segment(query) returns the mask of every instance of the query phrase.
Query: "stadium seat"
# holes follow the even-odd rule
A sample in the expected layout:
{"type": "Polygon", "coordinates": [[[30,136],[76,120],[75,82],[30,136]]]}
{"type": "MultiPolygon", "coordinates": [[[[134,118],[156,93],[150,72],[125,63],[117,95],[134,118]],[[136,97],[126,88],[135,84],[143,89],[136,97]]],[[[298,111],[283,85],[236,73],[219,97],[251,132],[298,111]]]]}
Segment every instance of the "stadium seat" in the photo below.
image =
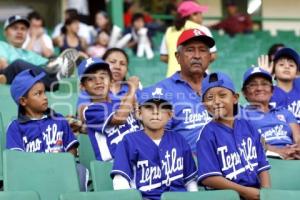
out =
{"type": "Polygon", "coordinates": [[[99,200],[103,199],[108,200],[142,200],[142,198],[140,192],[136,190],[120,190],[116,191],[111,191],[93,192],[89,192],[69,193],[60,195],[60,200],[99,200]]]}
{"type": "Polygon", "coordinates": [[[60,194],[70,192],[79,192],[79,182],[78,180],[74,157],[69,153],[33,153],[5,150],[3,154],[4,189],[4,191],[12,191],[33,190],[39,193],[41,200],[51,200],[58,199],[60,194]]]}
{"type": "Polygon", "coordinates": [[[269,162],[271,166],[270,172],[271,184],[272,189],[291,190],[300,190],[300,178],[299,174],[300,164],[300,160],[285,160],[268,158],[269,162]]]}
{"type": "Polygon", "coordinates": [[[2,117],[2,113],[0,111],[0,180],[3,180],[3,160],[2,153],[5,147],[5,137],[6,133],[5,135],[5,130],[2,117]]]}
{"type": "Polygon", "coordinates": [[[299,200],[300,195],[300,191],[290,190],[285,190],[267,189],[262,189],[260,192],[260,200],[284,200],[282,199],[291,200],[299,200]]]}
{"type": "Polygon", "coordinates": [[[22,191],[6,192],[2,192],[4,191],[0,192],[0,200],[40,200],[38,193],[33,191],[22,191]]]}
{"type": "Polygon", "coordinates": [[[111,176],[110,178],[110,173],[112,169],[112,165],[114,165],[110,162],[94,161],[92,161],[91,164],[91,170],[92,180],[94,191],[102,191],[113,190],[113,186],[111,176]]]}
{"type": "Polygon", "coordinates": [[[89,138],[88,135],[84,134],[79,134],[77,138],[80,144],[78,149],[79,153],[79,162],[85,166],[90,172],[90,165],[91,161],[96,160],[94,152],[89,138]]]}
{"type": "Polygon", "coordinates": [[[208,191],[190,192],[166,192],[162,194],[161,199],[162,200],[183,200],[181,199],[190,200],[235,200],[240,200],[239,194],[236,192],[232,190],[210,190],[212,191],[208,191]]]}

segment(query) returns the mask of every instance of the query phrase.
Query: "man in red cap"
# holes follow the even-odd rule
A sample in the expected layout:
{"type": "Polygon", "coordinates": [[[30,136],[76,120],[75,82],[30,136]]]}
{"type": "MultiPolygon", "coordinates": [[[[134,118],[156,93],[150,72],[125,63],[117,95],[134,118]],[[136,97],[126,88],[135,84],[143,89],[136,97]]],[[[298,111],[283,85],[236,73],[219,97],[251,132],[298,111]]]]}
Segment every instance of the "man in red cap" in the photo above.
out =
{"type": "Polygon", "coordinates": [[[210,48],[214,46],[215,42],[212,38],[208,36],[202,31],[198,29],[189,29],[182,32],[177,41],[176,59],[180,66],[180,71],[176,72],[173,76],[167,78],[156,84],[155,88],[159,88],[160,92],[167,94],[170,98],[171,103],[173,106],[174,116],[168,123],[167,128],[179,133],[185,138],[191,147],[192,151],[195,152],[196,148],[196,144],[199,134],[203,127],[210,119],[207,111],[201,103],[201,83],[207,69],[211,60],[211,55],[210,48]]]}

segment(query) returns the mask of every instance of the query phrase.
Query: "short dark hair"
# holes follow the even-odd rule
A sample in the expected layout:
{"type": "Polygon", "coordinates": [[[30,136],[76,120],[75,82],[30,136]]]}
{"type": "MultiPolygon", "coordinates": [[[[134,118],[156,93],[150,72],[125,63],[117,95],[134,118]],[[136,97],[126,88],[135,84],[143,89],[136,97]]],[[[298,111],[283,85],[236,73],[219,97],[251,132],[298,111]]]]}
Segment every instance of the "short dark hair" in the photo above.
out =
{"type": "Polygon", "coordinates": [[[285,46],[285,44],[281,43],[277,43],[273,44],[269,49],[268,52],[269,62],[271,62],[272,56],[276,55],[275,54],[279,49],[280,48],[286,47],[285,46]]]}
{"type": "Polygon", "coordinates": [[[71,24],[76,21],[80,22],[79,16],[72,16],[68,18],[67,18],[64,23],[64,25],[61,29],[61,33],[66,34],[67,31],[66,26],[67,26],[71,24]]]}
{"type": "Polygon", "coordinates": [[[141,20],[145,21],[144,16],[142,13],[135,13],[132,18],[131,21],[132,24],[136,21],[140,19],[143,19],[141,20]]]}
{"type": "Polygon", "coordinates": [[[119,52],[123,54],[124,55],[126,59],[128,64],[129,64],[129,58],[127,54],[123,49],[117,48],[113,47],[115,48],[111,48],[107,50],[106,51],[102,57],[103,60],[106,60],[109,55],[115,52],[119,52]]]}
{"type": "Polygon", "coordinates": [[[36,11],[32,11],[34,12],[30,12],[27,16],[27,19],[30,21],[32,19],[42,20],[43,22],[43,19],[41,15],[36,11]]]}
{"type": "Polygon", "coordinates": [[[92,74],[96,73],[98,71],[106,71],[108,74],[111,81],[112,79],[112,74],[110,70],[106,68],[100,68],[96,66],[98,65],[93,66],[95,67],[91,67],[91,68],[86,70],[83,76],[80,80],[81,84],[84,84],[88,77],[84,75],[92,74]]]}

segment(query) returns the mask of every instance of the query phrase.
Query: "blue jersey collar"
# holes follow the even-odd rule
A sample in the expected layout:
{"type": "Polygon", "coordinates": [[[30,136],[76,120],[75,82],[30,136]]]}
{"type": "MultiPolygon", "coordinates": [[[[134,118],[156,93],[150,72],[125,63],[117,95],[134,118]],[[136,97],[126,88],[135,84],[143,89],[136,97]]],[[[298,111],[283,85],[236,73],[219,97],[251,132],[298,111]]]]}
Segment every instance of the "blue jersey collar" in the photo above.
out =
{"type": "MultiPolygon", "coordinates": [[[[185,82],[187,81],[183,80],[180,74],[181,71],[178,71],[174,73],[170,78],[175,82],[185,82]]],[[[204,77],[208,76],[207,75],[206,71],[203,76],[204,77]]]]}
{"type": "MultiPolygon", "coordinates": [[[[18,114],[18,119],[19,123],[26,123],[30,121],[31,121],[33,120],[29,117],[21,113],[18,114]]],[[[45,117],[46,115],[48,119],[49,118],[50,118],[54,116],[57,116],[57,113],[53,110],[49,108],[44,112],[45,117]]]]}

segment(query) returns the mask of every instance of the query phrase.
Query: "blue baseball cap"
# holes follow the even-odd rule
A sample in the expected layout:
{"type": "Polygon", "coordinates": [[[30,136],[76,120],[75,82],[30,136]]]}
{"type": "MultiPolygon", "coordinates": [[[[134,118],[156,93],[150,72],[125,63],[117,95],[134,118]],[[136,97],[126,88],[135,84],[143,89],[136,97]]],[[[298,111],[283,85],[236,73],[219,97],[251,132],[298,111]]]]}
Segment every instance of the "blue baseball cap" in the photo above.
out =
{"type": "Polygon", "coordinates": [[[97,68],[107,70],[110,74],[111,75],[109,64],[107,63],[103,60],[99,58],[95,57],[91,57],[91,58],[86,59],[81,62],[78,68],[78,75],[80,80],[81,80],[84,74],[85,74],[92,69],[97,68]]]}
{"type": "Polygon", "coordinates": [[[214,73],[209,74],[203,79],[202,84],[202,101],[206,92],[210,89],[216,87],[222,87],[231,90],[234,94],[235,92],[235,88],[233,82],[229,76],[224,73],[220,72],[216,72],[214,73]]]}
{"type": "Polygon", "coordinates": [[[274,56],[274,60],[275,62],[279,59],[283,57],[287,57],[293,59],[295,62],[298,68],[299,71],[300,69],[300,58],[299,54],[295,50],[291,48],[285,48],[287,47],[283,48],[277,51],[274,56]]]}
{"type": "Polygon", "coordinates": [[[152,86],[154,87],[151,87],[145,88],[137,93],[137,99],[140,106],[144,105],[145,103],[152,102],[158,102],[165,103],[168,105],[172,108],[172,104],[170,102],[170,96],[169,99],[167,95],[163,90],[163,88],[152,86]]]}
{"type": "Polygon", "coordinates": [[[272,77],[270,73],[263,69],[259,67],[251,67],[244,73],[243,80],[243,87],[245,87],[245,85],[249,79],[253,77],[254,76],[262,76],[269,80],[272,84],[272,77]]]}
{"type": "Polygon", "coordinates": [[[19,99],[27,93],[32,87],[35,83],[39,81],[46,75],[44,72],[40,73],[39,74],[34,71],[30,69],[20,72],[16,77],[15,77],[11,84],[10,90],[11,94],[12,97],[16,104],[19,105],[19,99]]]}

